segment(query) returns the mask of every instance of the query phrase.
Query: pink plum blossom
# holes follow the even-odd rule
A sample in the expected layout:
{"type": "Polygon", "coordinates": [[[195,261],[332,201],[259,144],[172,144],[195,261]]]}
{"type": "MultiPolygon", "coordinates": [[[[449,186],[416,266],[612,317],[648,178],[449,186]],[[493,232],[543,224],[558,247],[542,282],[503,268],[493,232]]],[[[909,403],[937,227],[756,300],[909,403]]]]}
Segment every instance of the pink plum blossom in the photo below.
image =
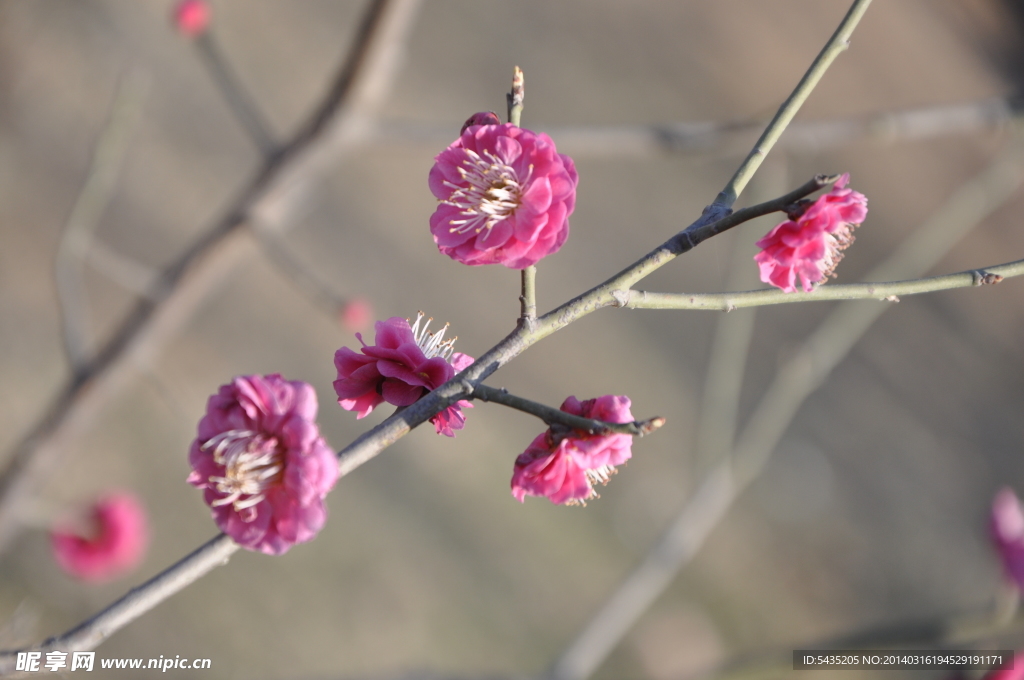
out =
{"type": "Polygon", "coordinates": [[[353,333],[360,332],[366,329],[373,317],[373,308],[369,301],[362,298],[353,298],[345,303],[340,311],[340,320],[342,324],[348,331],[353,333]]]}
{"type": "Polygon", "coordinates": [[[209,4],[203,0],[181,0],[175,7],[173,13],[173,21],[179,33],[190,38],[198,36],[206,31],[209,25],[211,17],[211,10],[209,4]]]}
{"type": "Polygon", "coordinates": [[[557,152],[553,141],[546,135],[507,124],[497,124],[497,117],[491,113],[478,113],[470,118],[460,137],[436,157],[429,175],[429,187],[440,203],[430,219],[431,232],[441,252],[466,265],[502,264],[512,269],[524,269],[560,249],[569,233],[568,218],[574,208],[578,176],[572,159],[557,152]]]}
{"type": "Polygon", "coordinates": [[[814,284],[834,275],[833,271],[843,256],[842,251],[855,241],[851,231],[865,219],[867,212],[867,200],[865,196],[846,187],[850,175],[843,174],[830,191],[806,206],[802,213],[778,225],[755,244],[763,250],[754,257],[759,266],[761,280],[787,292],[794,292],[797,275],[805,292],[811,291],[814,284]]]}
{"type": "Polygon", "coordinates": [[[1005,574],[1010,581],[1019,588],[1024,588],[1024,511],[1016,494],[1010,488],[1004,488],[996,494],[992,505],[990,521],[990,530],[996,548],[1001,560],[1005,574]]]}
{"type": "Polygon", "coordinates": [[[323,500],[338,477],[337,459],[320,435],[316,424],[317,398],[311,385],[298,381],[288,381],[277,375],[237,377],[209,398],[206,415],[199,421],[197,438],[192,443],[189,456],[192,469],[187,481],[202,490],[218,527],[240,545],[248,549],[274,555],[285,553],[295,544],[312,540],[323,526],[327,513],[323,500]]]}
{"type": "Polygon", "coordinates": [[[136,568],[144,557],[149,539],[148,522],[142,505],[133,494],[121,491],[107,493],[77,518],[63,520],[51,532],[51,546],[58,565],[67,573],[81,580],[96,583],[112,580],[136,568]]]}
{"type": "MultiPolygon", "coordinates": [[[[384,402],[400,407],[411,405],[427,393],[446,383],[456,374],[473,363],[473,358],[453,350],[455,338],[443,340],[447,325],[435,334],[427,330],[431,319],[420,325],[424,315],[420,312],[411,327],[407,319],[393,317],[376,323],[375,345],[366,345],[360,333],[355,335],[363,346],[360,354],[346,347],[338,349],[334,357],[339,378],[333,383],[343,409],[357,412],[357,418],[363,418],[384,402]]],[[[461,400],[431,418],[437,433],[454,438],[454,430],[463,430],[465,419],[461,409],[473,406],[469,401],[461,400]]]]}
{"type": "MultiPolygon", "coordinates": [[[[625,434],[593,435],[578,431],[567,431],[561,427],[553,427],[534,439],[525,452],[517,457],[511,482],[512,495],[522,503],[526,495],[547,496],[552,503],[572,505],[597,497],[594,487],[596,483],[606,484],[617,466],[631,458],[632,435],[625,434]]],[[[581,402],[571,395],[561,406],[560,410],[577,416],[614,423],[628,423],[634,420],[630,410],[631,403],[628,397],[606,395],[581,402]]]]}

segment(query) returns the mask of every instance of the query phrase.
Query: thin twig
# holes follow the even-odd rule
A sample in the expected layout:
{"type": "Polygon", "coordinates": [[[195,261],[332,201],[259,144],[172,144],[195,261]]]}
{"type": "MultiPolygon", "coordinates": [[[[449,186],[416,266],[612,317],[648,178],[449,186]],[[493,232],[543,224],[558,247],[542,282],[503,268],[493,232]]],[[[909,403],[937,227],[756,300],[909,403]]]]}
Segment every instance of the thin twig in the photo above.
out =
{"type": "Polygon", "coordinates": [[[831,38],[816,58],[791,95],[783,104],[754,147],[726,186],[716,199],[715,204],[731,207],[774,145],[816,86],[835,58],[849,47],[849,39],[872,0],[855,0],[850,9],[831,38]]]}
{"type": "Polygon", "coordinates": [[[149,363],[213,287],[225,279],[239,263],[256,253],[244,227],[251,219],[283,227],[294,214],[300,192],[321,177],[329,163],[360,140],[396,73],[405,39],[419,6],[419,0],[372,0],[354,44],[329,92],[302,128],[275,156],[266,160],[221,219],[165,271],[152,299],[140,301],[111,339],[57,397],[44,416],[17,445],[0,476],[0,551],[18,531],[18,502],[32,491],[36,478],[52,466],[64,450],[72,448],[79,433],[88,428],[102,408],[128,380],[132,366],[149,363]]]}
{"type": "Polygon", "coordinates": [[[483,385],[475,385],[471,397],[483,401],[497,403],[531,414],[541,419],[548,425],[560,425],[592,435],[625,434],[637,436],[644,436],[663,426],[666,418],[656,417],[641,421],[634,421],[626,423],[612,423],[573,415],[552,407],[511,394],[506,390],[483,385]]]}
{"type": "Polygon", "coordinates": [[[276,152],[278,146],[262,113],[227,61],[210,31],[204,31],[195,37],[194,41],[204,64],[228,106],[241,126],[264,157],[272,157],[276,152]]]}
{"type": "Polygon", "coordinates": [[[89,343],[88,305],[83,275],[84,261],[92,246],[96,229],[113,193],[131,134],[135,127],[142,108],[146,86],[141,75],[135,71],[121,77],[108,119],[99,137],[83,184],[68,218],[56,253],[55,274],[65,350],[75,376],[86,369],[90,360],[89,343]]]}
{"type": "Polygon", "coordinates": [[[961,288],[997,284],[1004,279],[1024,275],[1024,259],[1013,262],[950,274],[895,282],[830,285],[820,286],[809,292],[786,293],[777,289],[769,289],[731,293],[709,294],[685,294],[659,293],[631,290],[624,307],[639,309],[696,309],[730,311],[734,309],[800,302],[865,299],[896,302],[903,296],[961,288]]]}
{"type": "Polygon", "coordinates": [[[291,247],[278,231],[262,229],[258,224],[253,230],[261,247],[261,251],[283,276],[312,301],[334,317],[349,300],[335,291],[330,284],[315,274],[313,269],[300,262],[291,247]]]}
{"type": "MultiPolygon", "coordinates": [[[[739,495],[758,476],[803,403],[821,384],[889,305],[842,305],[829,314],[786,364],[781,367],[736,440],[732,455],[718,463],[703,479],[670,526],[642,562],[607,599],[586,626],[552,666],[549,677],[558,680],[579,680],[589,676],[695,555],[739,495]]],[[[961,237],[1010,198],[1024,180],[1020,148],[1015,145],[962,187],[881,264],[869,274],[869,279],[893,271],[923,272],[935,265],[961,237]]]]}
{"type": "MultiPolygon", "coordinates": [[[[792,121],[773,149],[815,153],[852,144],[876,143],[887,144],[978,132],[1002,127],[1019,117],[1016,100],[1005,97],[991,97],[974,101],[951,104],[940,104],[833,119],[792,121]]],[[[648,124],[544,126],[542,130],[558,141],[559,150],[575,157],[629,156],[642,157],[665,153],[682,154],[733,154],[749,152],[752,136],[764,130],[765,121],[759,118],[730,121],[691,121],[648,124]]],[[[378,144],[399,145],[421,144],[430,148],[441,147],[450,142],[450,126],[406,121],[382,121],[373,141],[378,144]]]]}

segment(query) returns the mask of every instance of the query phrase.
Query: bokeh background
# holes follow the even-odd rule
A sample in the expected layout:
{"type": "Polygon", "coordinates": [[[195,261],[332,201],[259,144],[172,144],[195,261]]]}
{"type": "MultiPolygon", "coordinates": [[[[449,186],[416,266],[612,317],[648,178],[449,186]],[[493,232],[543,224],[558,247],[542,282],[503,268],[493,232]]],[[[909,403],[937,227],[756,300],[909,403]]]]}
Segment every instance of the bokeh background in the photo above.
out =
{"type": "MultiPolygon", "coordinates": [[[[508,494],[512,462],[543,426],[526,415],[479,403],[454,441],[421,428],[340,482],[329,497],[330,519],[318,539],[276,559],[244,552],[116,635],[99,649],[99,657],[211,657],[210,678],[510,677],[542,673],[656,541],[710,465],[695,450],[695,430],[718,313],[608,310],[592,314],[537,345],[487,382],[556,406],[568,395],[629,394],[636,417],[666,416],[664,429],[634,444],[634,458],[587,508],[562,508],[537,498],[520,505],[508,494]]],[[[798,414],[766,467],[696,556],[599,669],[596,678],[687,678],[757,652],[783,651],[865,628],[988,608],[1002,580],[985,532],[990,498],[1004,484],[1024,489],[1023,283],[1011,279],[997,286],[905,298],[882,317],[798,414]]],[[[701,122],[750,122],[769,119],[831,34],[849,3],[799,1],[425,0],[373,135],[338,160],[305,200],[284,240],[291,258],[338,294],[370,300],[378,318],[427,312],[459,335],[457,349],[477,356],[515,327],[519,274],[500,267],[466,268],[436,253],[426,222],[435,204],[425,181],[434,156],[475,110],[503,110],[513,64],[527,73],[526,127],[546,131],[701,122]]],[[[258,166],[259,156],[226,107],[193,46],[171,28],[171,2],[116,0],[0,1],[0,460],[30,430],[69,377],[53,278],[56,249],[120,85],[129,77],[145,82],[131,139],[95,237],[106,247],[151,268],[167,266],[218,218],[258,166]]],[[[333,312],[309,297],[266,253],[257,253],[214,288],[165,350],[144,366],[48,472],[31,512],[36,519],[0,557],[0,648],[33,643],[70,627],[215,535],[200,494],[186,483],[187,450],[208,395],[236,374],[279,372],[317,387],[324,435],[339,449],[386,414],[360,421],[334,404],[332,352],[357,341],[333,312]],[[154,541],[141,570],[106,586],[84,586],[61,573],[50,556],[44,523],[110,487],[134,488],[151,512],[154,541]]],[[[806,104],[797,121],[822,121],[1016,95],[1020,85],[1019,3],[995,0],[895,0],[872,5],[852,41],[806,104]]],[[[697,217],[730,176],[751,141],[678,151],[596,144],[567,135],[559,150],[574,154],[581,178],[570,240],[539,267],[539,307],[547,310],[619,271],[697,217]]],[[[857,280],[1013,142],[1010,126],[984,126],[939,136],[875,134],[774,152],[740,204],[782,193],[819,172],[849,172],[871,211],[839,271],[841,283],[857,280]]],[[[212,0],[215,38],[280,138],[294,131],[321,96],[353,39],[364,4],[345,0],[212,0]]],[[[741,426],[779,367],[836,303],[732,311],[756,317],[739,407],[741,426]]],[[[641,284],[648,290],[705,292],[725,289],[737,248],[749,256],[771,219],[714,238],[641,284]]],[[[1017,194],[960,240],[933,272],[951,272],[1024,257],[1023,194],[1017,194]]],[[[91,266],[84,289],[95,349],[112,333],[137,298],[91,266]]],[[[1012,629],[982,646],[1022,646],[1024,635],[1012,629]]]]}

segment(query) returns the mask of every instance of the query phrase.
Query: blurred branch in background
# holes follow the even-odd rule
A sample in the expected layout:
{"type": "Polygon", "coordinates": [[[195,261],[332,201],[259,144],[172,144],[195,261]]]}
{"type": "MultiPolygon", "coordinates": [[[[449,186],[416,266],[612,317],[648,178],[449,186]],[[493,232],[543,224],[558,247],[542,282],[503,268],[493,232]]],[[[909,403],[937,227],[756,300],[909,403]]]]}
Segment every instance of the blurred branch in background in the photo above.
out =
{"type": "Polygon", "coordinates": [[[262,113],[231,67],[221,51],[216,40],[210,31],[204,31],[195,37],[195,44],[203,62],[229,107],[240,125],[265,158],[271,157],[277,152],[278,146],[262,113]]]}
{"type": "MultiPolygon", "coordinates": [[[[694,556],[737,498],[759,474],[802,405],[890,305],[843,304],[831,312],[788,361],[782,365],[736,440],[732,453],[715,465],[700,483],[673,522],[637,568],[625,578],[552,665],[548,677],[554,680],[581,680],[591,676],[643,614],[650,608],[694,556]]],[[[898,272],[921,274],[932,267],[972,228],[1012,197],[1024,180],[1024,159],[1019,141],[998,156],[985,170],[962,186],[890,256],[867,275],[867,279],[890,278],[898,272]]]]}
{"type": "MultiPolygon", "coordinates": [[[[779,149],[794,152],[818,152],[855,143],[874,142],[885,144],[926,139],[998,129],[1011,123],[1019,117],[1017,97],[997,97],[955,104],[945,104],[821,121],[793,121],[777,144],[779,149]]],[[[600,156],[643,157],[666,153],[731,155],[748,151],[753,137],[763,130],[764,120],[759,118],[740,121],[707,121],[638,125],[581,125],[544,127],[544,131],[558,140],[559,149],[576,157],[600,156]]],[[[431,148],[438,148],[450,142],[450,126],[391,121],[381,123],[373,139],[375,143],[389,145],[421,144],[431,148]]]]}
{"type": "Polygon", "coordinates": [[[132,71],[120,79],[110,113],[97,142],[84,182],[70,213],[58,246],[55,263],[56,288],[60,307],[64,346],[74,379],[87,370],[90,358],[90,329],[87,298],[83,273],[85,261],[91,255],[96,229],[113,193],[131,135],[138,121],[147,89],[142,74],[132,71]]]}
{"type": "Polygon", "coordinates": [[[396,74],[407,37],[419,6],[419,0],[373,0],[341,69],[329,91],[308,120],[275,156],[266,160],[219,221],[164,272],[150,299],[141,300],[109,341],[71,380],[40,420],[17,445],[0,476],[0,550],[6,547],[19,530],[18,501],[31,493],[37,476],[51,467],[65,451],[73,450],[76,437],[89,428],[107,403],[130,377],[132,367],[147,365],[215,287],[227,278],[237,265],[255,253],[253,241],[243,228],[254,218],[283,230],[294,218],[302,190],[314,185],[332,162],[363,139],[396,74]]]}

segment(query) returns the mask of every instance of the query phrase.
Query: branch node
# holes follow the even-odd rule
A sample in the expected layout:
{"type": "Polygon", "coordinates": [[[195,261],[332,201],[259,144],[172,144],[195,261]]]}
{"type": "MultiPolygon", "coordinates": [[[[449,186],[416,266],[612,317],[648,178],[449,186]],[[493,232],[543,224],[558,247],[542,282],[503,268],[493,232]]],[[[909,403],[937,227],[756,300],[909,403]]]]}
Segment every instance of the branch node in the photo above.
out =
{"type": "Polygon", "coordinates": [[[629,291],[620,289],[616,289],[610,293],[615,302],[614,307],[627,307],[629,300],[629,291]]]}
{"type": "Polygon", "coordinates": [[[975,270],[971,272],[973,280],[973,286],[991,285],[995,285],[1003,280],[1003,276],[981,270],[975,270]]]}

